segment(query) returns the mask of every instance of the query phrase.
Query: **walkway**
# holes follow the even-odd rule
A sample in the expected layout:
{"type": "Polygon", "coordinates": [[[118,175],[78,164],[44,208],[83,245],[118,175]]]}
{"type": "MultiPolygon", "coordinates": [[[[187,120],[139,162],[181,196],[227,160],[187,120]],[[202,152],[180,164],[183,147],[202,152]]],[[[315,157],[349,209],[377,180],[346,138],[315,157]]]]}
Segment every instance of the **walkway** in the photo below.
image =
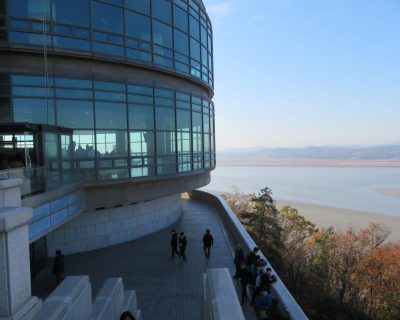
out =
{"type": "MultiPolygon", "coordinates": [[[[66,256],[65,263],[66,275],[90,275],[94,297],[107,277],[122,277],[125,288],[136,290],[138,301],[138,308],[142,310],[143,318],[148,320],[157,319],[191,320],[201,318],[202,294],[202,274],[209,268],[228,267],[232,274],[234,270],[233,259],[233,244],[228,238],[217,213],[215,209],[203,203],[187,199],[182,199],[182,206],[183,214],[181,219],[171,227],[145,237],[123,244],[84,253],[66,256]],[[188,242],[187,251],[188,259],[186,263],[180,264],[178,259],[170,260],[170,232],[171,228],[185,232],[188,242]],[[202,237],[207,227],[214,236],[214,243],[209,261],[205,260],[202,245],[202,237]]],[[[34,293],[43,296],[49,287],[49,279],[54,280],[49,274],[45,277],[41,276],[34,284],[34,293]]],[[[255,319],[253,309],[246,305],[242,307],[247,319],[255,319]]]]}

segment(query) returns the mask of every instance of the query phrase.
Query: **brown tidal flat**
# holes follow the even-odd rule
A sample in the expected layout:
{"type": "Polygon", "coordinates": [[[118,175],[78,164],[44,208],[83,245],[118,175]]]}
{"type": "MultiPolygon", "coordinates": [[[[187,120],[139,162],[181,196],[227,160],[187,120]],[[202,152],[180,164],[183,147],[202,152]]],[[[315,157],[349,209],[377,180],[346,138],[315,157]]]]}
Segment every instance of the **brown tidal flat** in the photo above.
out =
{"type": "Polygon", "coordinates": [[[378,188],[374,190],[380,194],[392,197],[400,197],[400,188],[378,188]]]}
{"type": "Polygon", "coordinates": [[[389,238],[390,241],[400,241],[400,218],[381,214],[374,213],[327,206],[318,205],[287,200],[277,200],[277,207],[280,208],[285,205],[290,205],[295,208],[307,219],[316,224],[317,228],[326,228],[330,226],[334,227],[335,230],[344,230],[351,225],[356,228],[367,227],[369,222],[382,223],[388,227],[391,231],[389,238]]]}

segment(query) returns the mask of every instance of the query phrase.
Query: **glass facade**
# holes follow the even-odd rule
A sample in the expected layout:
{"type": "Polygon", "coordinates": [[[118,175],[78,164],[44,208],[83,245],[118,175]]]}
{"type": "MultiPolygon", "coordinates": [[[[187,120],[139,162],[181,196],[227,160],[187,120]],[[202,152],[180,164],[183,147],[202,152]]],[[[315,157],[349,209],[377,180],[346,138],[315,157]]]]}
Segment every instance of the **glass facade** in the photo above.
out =
{"type": "Polygon", "coordinates": [[[192,0],[42,0],[0,0],[0,41],[5,41],[13,45],[29,45],[41,47],[46,44],[48,50],[61,51],[100,56],[135,63],[147,64],[161,68],[171,69],[175,72],[186,74],[201,81],[213,88],[212,33],[211,22],[202,7],[192,0]]]}
{"type": "Polygon", "coordinates": [[[59,168],[81,172],[88,181],[95,181],[158,176],[192,172],[215,167],[214,105],[208,98],[195,96],[188,93],[164,88],[144,86],[133,83],[126,83],[62,77],[48,77],[29,75],[14,74],[10,75],[0,74],[0,89],[4,94],[0,96],[0,113],[5,115],[0,118],[0,123],[27,122],[34,124],[51,125],[72,129],[72,136],[48,134],[45,138],[47,165],[51,168],[59,168]]]}

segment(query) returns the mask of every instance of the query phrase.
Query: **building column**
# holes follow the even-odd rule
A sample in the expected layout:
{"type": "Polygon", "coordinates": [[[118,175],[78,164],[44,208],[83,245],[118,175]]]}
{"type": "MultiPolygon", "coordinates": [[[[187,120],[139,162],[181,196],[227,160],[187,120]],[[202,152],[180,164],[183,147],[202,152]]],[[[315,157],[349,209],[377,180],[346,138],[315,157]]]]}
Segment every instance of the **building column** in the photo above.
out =
{"type": "Polygon", "coordinates": [[[29,260],[29,245],[28,224],[32,217],[32,208],[21,207],[21,194],[20,187],[22,183],[21,179],[0,180],[0,320],[6,319],[23,320],[33,319],[40,309],[41,305],[41,300],[31,296],[30,263],[29,260]]]}

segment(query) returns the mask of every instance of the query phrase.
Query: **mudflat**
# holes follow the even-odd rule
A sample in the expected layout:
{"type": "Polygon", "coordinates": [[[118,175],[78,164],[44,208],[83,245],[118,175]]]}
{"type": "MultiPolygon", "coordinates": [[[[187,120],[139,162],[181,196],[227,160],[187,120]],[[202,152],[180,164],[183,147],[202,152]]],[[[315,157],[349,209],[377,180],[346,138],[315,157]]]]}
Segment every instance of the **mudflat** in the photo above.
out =
{"type": "Polygon", "coordinates": [[[391,241],[400,241],[400,218],[392,216],[374,213],[334,207],[319,205],[288,200],[277,200],[277,205],[278,209],[285,205],[290,205],[298,210],[300,214],[312,222],[315,223],[318,228],[326,228],[330,226],[334,227],[335,230],[345,230],[351,225],[357,229],[364,227],[367,227],[370,222],[381,223],[387,226],[391,231],[388,240],[391,241]]]}

